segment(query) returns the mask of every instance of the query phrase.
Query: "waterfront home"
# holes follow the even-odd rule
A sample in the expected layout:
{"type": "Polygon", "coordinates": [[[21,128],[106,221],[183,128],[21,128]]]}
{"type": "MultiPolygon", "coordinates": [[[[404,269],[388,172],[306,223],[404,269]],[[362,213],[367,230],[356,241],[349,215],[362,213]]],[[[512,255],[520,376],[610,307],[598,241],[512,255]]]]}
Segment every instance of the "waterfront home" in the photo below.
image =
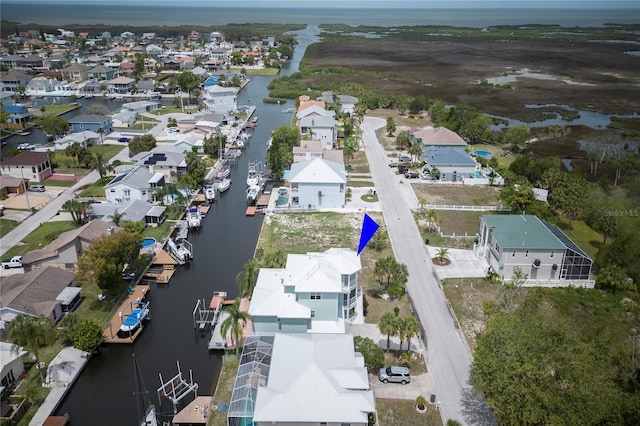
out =
{"type": "Polygon", "coordinates": [[[107,115],[96,115],[85,114],[68,119],[71,132],[80,132],[88,130],[101,134],[107,134],[113,132],[113,127],[112,118],[107,115]]]}
{"type": "Polygon", "coordinates": [[[73,311],[80,302],[80,288],[75,286],[74,273],[54,267],[47,267],[39,269],[35,269],[23,274],[17,274],[5,277],[0,282],[0,292],[2,296],[0,303],[0,319],[8,323],[20,314],[36,317],[46,317],[54,324],[58,323],[65,313],[73,311]]]}
{"type": "Polygon", "coordinates": [[[112,121],[115,128],[122,127],[126,128],[131,126],[135,124],[137,120],[137,115],[135,112],[124,110],[112,115],[112,121]]]}
{"type": "Polygon", "coordinates": [[[300,119],[297,126],[302,136],[307,139],[320,141],[323,149],[332,149],[337,137],[337,126],[338,122],[331,116],[321,116],[309,115],[300,119]]]}
{"type": "Polygon", "coordinates": [[[21,347],[9,342],[0,342],[0,392],[4,393],[5,389],[10,388],[18,381],[25,370],[23,358],[28,352],[21,347]]]}
{"type": "Polygon", "coordinates": [[[122,104],[122,111],[128,111],[133,112],[138,114],[142,114],[146,112],[152,111],[160,108],[160,103],[156,101],[152,101],[142,100],[143,101],[138,101],[126,103],[122,104]]]}
{"type": "Polygon", "coordinates": [[[22,129],[25,128],[27,124],[31,119],[32,115],[29,109],[26,105],[16,104],[11,105],[3,105],[2,108],[8,115],[5,122],[1,123],[2,128],[22,129]]]}
{"type": "Polygon", "coordinates": [[[212,85],[203,89],[202,102],[207,112],[212,113],[220,113],[225,114],[237,110],[237,95],[238,89],[234,87],[224,87],[217,85],[212,85]]]}
{"type": "Polygon", "coordinates": [[[18,61],[19,61],[24,57],[19,55],[11,54],[12,55],[8,55],[0,57],[0,64],[8,69],[18,68],[18,61]]]}
{"type": "Polygon", "coordinates": [[[8,72],[0,76],[0,91],[5,92],[9,92],[16,93],[16,89],[26,87],[28,83],[32,78],[31,76],[20,70],[16,69],[13,69],[8,72]]]}
{"type": "Polygon", "coordinates": [[[333,150],[323,149],[320,141],[302,140],[299,146],[294,146],[293,149],[294,163],[304,162],[316,158],[320,158],[329,161],[341,164],[344,164],[343,150],[333,150]]]}
{"type": "Polygon", "coordinates": [[[479,170],[479,166],[473,158],[462,149],[458,149],[450,146],[430,146],[422,153],[422,159],[425,163],[424,169],[433,175],[437,169],[440,174],[439,180],[444,181],[459,182],[466,178],[474,178],[477,170],[479,170]]]}
{"type": "Polygon", "coordinates": [[[88,213],[89,219],[97,219],[108,224],[112,225],[113,216],[116,211],[122,218],[122,220],[128,221],[141,222],[146,226],[156,226],[163,223],[166,219],[166,206],[155,206],[151,203],[140,200],[130,200],[129,202],[121,204],[110,203],[106,202],[92,204],[88,213]]]}
{"type": "Polygon", "coordinates": [[[130,78],[121,76],[108,81],[107,84],[108,92],[111,94],[120,94],[122,95],[131,93],[132,90],[135,86],[135,79],[130,78]]]}
{"type": "Polygon", "coordinates": [[[51,63],[48,58],[43,57],[36,54],[32,54],[28,56],[20,59],[17,64],[18,68],[26,69],[32,72],[37,72],[50,69],[51,67],[51,63]]]}
{"type": "Polygon", "coordinates": [[[296,122],[299,122],[302,118],[310,116],[335,117],[335,111],[327,110],[319,105],[312,105],[306,104],[310,106],[305,108],[297,110],[296,115],[296,122]]]}
{"type": "Polygon", "coordinates": [[[358,275],[361,268],[361,262],[355,251],[345,248],[333,248],[320,253],[312,252],[305,254],[288,254],[285,268],[261,268],[250,303],[249,312],[252,316],[253,330],[255,334],[271,335],[278,332],[289,333],[344,333],[346,321],[354,321],[358,318],[362,318],[362,290],[358,283],[358,275]]]}
{"type": "Polygon", "coordinates": [[[111,80],[115,77],[116,71],[103,65],[98,65],[88,70],[87,74],[89,79],[96,81],[104,81],[111,80]]]}
{"type": "Polygon", "coordinates": [[[57,80],[52,78],[40,77],[35,77],[27,84],[25,93],[29,96],[43,96],[51,93],[55,91],[57,80]]]}
{"type": "Polygon", "coordinates": [[[79,82],[86,81],[88,78],[88,73],[91,68],[83,64],[76,63],[62,69],[62,74],[64,78],[70,81],[79,82]]]}
{"type": "Polygon", "coordinates": [[[278,334],[273,337],[253,336],[246,338],[227,416],[229,424],[280,425],[341,425],[364,426],[369,425],[369,415],[375,412],[375,400],[362,354],[354,351],[353,335],[347,334],[278,334]]]}
{"type": "Polygon", "coordinates": [[[153,201],[153,193],[159,188],[163,187],[165,183],[165,174],[160,172],[153,172],[153,166],[149,167],[143,164],[134,166],[128,173],[116,175],[116,177],[105,186],[105,194],[107,202],[111,203],[122,204],[134,199],[146,201],[153,201]]]}
{"type": "Polygon", "coordinates": [[[432,147],[453,147],[457,149],[465,150],[468,144],[456,133],[444,127],[436,127],[428,126],[420,129],[413,129],[409,131],[409,136],[412,141],[421,142],[423,146],[423,150],[427,150],[432,147]]]}
{"type": "Polygon", "coordinates": [[[474,253],[487,261],[491,269],[506,281],[512,280],[515,268],[519,268],[528,278],[525,286],[571,286],[592,288],[594,284],[591,276],[592,259],[557,227],[533,215],[484,215],[479,218],[481,222],[474,253]]]}
{"type": "Polygon", "coordinates": [[[165,182],[177,183],[181,176],[185,175],[187,171],[186,155],[183,147],[167,145],[157,146],[150,151],[141,152],[132,157],[131,161],[133,165],[144,165],[155,173],[163,173],[165,182]]]}
{"type": "Polygon", "coordinates": [[[355,105],[359,102],[358,98],[348,95],[337,95],[330,91],[326,91],[321,93],[323,94],[316,100],[320,101],[324,101],[328,105],[337,105],[340,112],[348,114],[354,114],[355,110],[355,105]]]}
{"type": "Polygon", "coordinates": [[[96,240],[112,233],[119,231],[119,228],[100,220],[92,220],[78,228],[62,233],[54,240],[45,246],[28,252],[24,254],[22,260],[23,266],[26,271],[50,267],[74,271],[81,253],[85,250],[96,240]]]}
{"type": "Polygon", "coordinates": [[[299,206],[305,208],[343,208],[346,203],[346,192],[347,174],[343,164],[318,158],[314,158],[306,161],[292,164],[290,176],[288,180],[290,189],[290,202],[292,206],[299,206]]]}
{"type": "Polygon", "coordinates": [[[76,143],[83,148],[87,147],[94,144],[98,144],[102,143],[102,135],[99,134],[92,131],[87,130],[80,132],[72,133],[54,141],[55,150],[64,150],[68,147],[76,143]]]}
{"type": "Polygon", "coordinates": [[[11,176],[17,178],[26,179],[30,182],[42,182],[53,175],[51,166],[50,157],[48,152],[26,151],[0,162],[0,170],[1,174],[11,176]]]}

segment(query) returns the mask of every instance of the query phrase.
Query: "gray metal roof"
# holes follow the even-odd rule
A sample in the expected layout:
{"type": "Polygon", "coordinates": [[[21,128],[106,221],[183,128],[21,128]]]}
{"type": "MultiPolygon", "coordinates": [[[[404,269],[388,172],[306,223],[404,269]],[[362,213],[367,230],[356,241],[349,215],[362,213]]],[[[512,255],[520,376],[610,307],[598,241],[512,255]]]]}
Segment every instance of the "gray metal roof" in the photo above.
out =
{"type": "Polygon", "coordinates": [[[503,249],[563,249],[567,246],[535,215],[482,215],[481,220],[489,227],[494,229],[493,234],[495,238],[503,249]]]}
{"type": "Polygon", "coordinates": [[[445,147],[431,147],[423,152],[423,159],[431,165],[436,167],[453,166],[474,166],[477,162],[463,150],[447,146],[445,147]]]}

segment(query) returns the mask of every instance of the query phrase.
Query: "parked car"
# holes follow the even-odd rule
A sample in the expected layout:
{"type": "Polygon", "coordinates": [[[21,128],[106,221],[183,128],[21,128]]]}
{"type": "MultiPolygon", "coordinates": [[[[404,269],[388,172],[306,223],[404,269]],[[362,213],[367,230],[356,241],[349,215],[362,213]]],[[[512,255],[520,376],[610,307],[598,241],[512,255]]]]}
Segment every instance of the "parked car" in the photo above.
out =
{"type": "Polygon", "coordinates": [[[408,171],[403,175],[408,179],[414,179],[419,177],[419,174],[416,172],[408,171]]]}
{"type": "Polygon", "coordinates": [[[45,192],[45,190],[46,190],[44,185],[33,185],[29,186],[28,190],[32,192],[45,192]]]}
{"type": "Polygon", "coordinates": [[[22,256],[15,256],[9,259],[2,260],[2,267],[5,269],[14,268],[18,268],[22,267],[22,256]]]}
{"type": "Polygon", "coordinates": [[[398,167],[398,171],[400,174],[404,174],[404,173],[408,172],[409,169],[408,166],[404,165],[399,165],[398,167]]]}
{"type": "Polygon", "coordinates": [[[384,383],[401,383],[402,385],[410,383],[410,372],[409,368],[400,366],[390,366],[385,368],[381,368],[379,372],[379,380],[384,383]]]}

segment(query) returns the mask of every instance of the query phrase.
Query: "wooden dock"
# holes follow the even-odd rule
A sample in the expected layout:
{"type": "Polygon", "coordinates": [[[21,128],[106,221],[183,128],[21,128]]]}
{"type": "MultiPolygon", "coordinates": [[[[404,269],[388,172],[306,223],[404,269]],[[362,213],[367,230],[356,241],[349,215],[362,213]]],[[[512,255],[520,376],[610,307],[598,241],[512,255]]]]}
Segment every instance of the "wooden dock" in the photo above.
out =
{"type": "Polygon", "coordinates": [[[122,316],[130,312],[131,311],[131,307],[134,302],[144,300],[150,288],[148,285],[137,285],[133,287],[133,292],[127,296],[127,297],[116,311],[108,324],[103,331],[104,343],[132,343],[138,336],[144,327],[144,322],[136,329],[134,333],[129,336],[122,338],[117,335],[123,321],[122,316]]]}
{"type": "Polygon", "coordinates": [[[255,206],[248,206],[246,212],[246,216],[255,216],[255,215],[257,211],[257,207],[255,206]]]}
{"type": "Polygon", "coordinates": [[[178,263],[172,256],[163,249],[161,249],[143,275],[143,279],[148,279],[155,280],[156,283],[161,284],[168,284],[175,271],[175,269],[178,263]]]}
{"type": "Polygon", "coordinates": [[[211,396],[198,396],[190,403],[173,417],[172,425],[179,425],[183,424],[194,425],[206,425],[211,412],[213,399],[211,396]]]}

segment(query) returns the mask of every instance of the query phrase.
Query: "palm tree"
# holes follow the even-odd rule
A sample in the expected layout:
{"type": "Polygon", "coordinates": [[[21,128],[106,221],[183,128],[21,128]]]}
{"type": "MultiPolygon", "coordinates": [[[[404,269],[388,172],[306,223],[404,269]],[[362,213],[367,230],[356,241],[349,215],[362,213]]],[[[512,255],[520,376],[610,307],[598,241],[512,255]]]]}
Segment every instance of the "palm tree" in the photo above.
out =
{"type": "Polygon", "coordinates": [[[236,298],[235,303],[225,311],[230,315],[221,323],[221,335],[225,337],[231,332],[235,346],[236,355],[239,353],[239,348],[242,343],[241,336],[243,328],[247,325],[247,321],[251,320],[251,316],[248,312],[240,310],[240,298],[236,298]]]}
{"type": "Polygon", "coordinates": [[[100,176],[100,179],[103,179],[107,172],[108,166],[108,161],[104,160],[103,154],[98,152],[99,153],[96,153],[93,159],[93,166],[98,172],[100,176]]]}
{"type": "Polygon", "coordinates": [[[413,337],[418,335],[421,331],[421,326],[415,317],[411,316],[409,317],[403,318],[402,323],[402,329],[404,336],[407,340],[407,352],[411,351],[410,350],[410,342],[413,337]]]}
{"type": "Polygon", "coordinates": [[[398,322],[396,316],[391,312],[385,312],[380,318],[378,322],[378,327],[380,332],[387,335],[387,341],[386,352],[389,353],[390,343],[390,336],[397,336],[398,326],[397,328],[398,322]]]}
{"type": "Polygon", "coordinates": [[[117,226],[119,226],[123,218],[126,214],[127,213],[122,212],[122,213],[115,209],[112,214],[108,215],[107,217],[111,218],[112,223],[117,226]]]}
{"type": "Polygon", "coordinates": [[[420,214],[423,215],[424,213],[425,207],[427,203],[426,199],[424,197],[420,197],[418,200],[419,207],[420,211],[420,214]]]}
{"type": "Polygon", "coordinates": [[[413,142],[408,149],[408,153],[413,157],[414,161],[414,163],[418,163],[421,156],[422,156],[423,152],[423,146],[421,142],[413,142]]]}
{"type": "Polygon", "coordinates": [[[235,279],[243,296],[243,297],[250,298],[252,294],[255,287],[260,270],[260,265],[256,259],[251,259],[243,265],[243,269],[237,274],[235,279]]]}
{"type": "Polygon", "coordinates": [[[449,257],[449,249],[447,248],[439,248],[436,253],[436,258],[437,256],[439,262],[444,263],[449,257]]]}
{"type": "Polygon", "coordinates": [[[37,318],[21,314],[11,321],[9,335],[9,339],[16,344],[25,348],[31,352],[33,356],[40,374],[41,383],[45,383],[42,373],[42,369],[39,364],[39,349],[53,343],[56,337],[56,331],[48,318],[44,317],[37,318]]]}

